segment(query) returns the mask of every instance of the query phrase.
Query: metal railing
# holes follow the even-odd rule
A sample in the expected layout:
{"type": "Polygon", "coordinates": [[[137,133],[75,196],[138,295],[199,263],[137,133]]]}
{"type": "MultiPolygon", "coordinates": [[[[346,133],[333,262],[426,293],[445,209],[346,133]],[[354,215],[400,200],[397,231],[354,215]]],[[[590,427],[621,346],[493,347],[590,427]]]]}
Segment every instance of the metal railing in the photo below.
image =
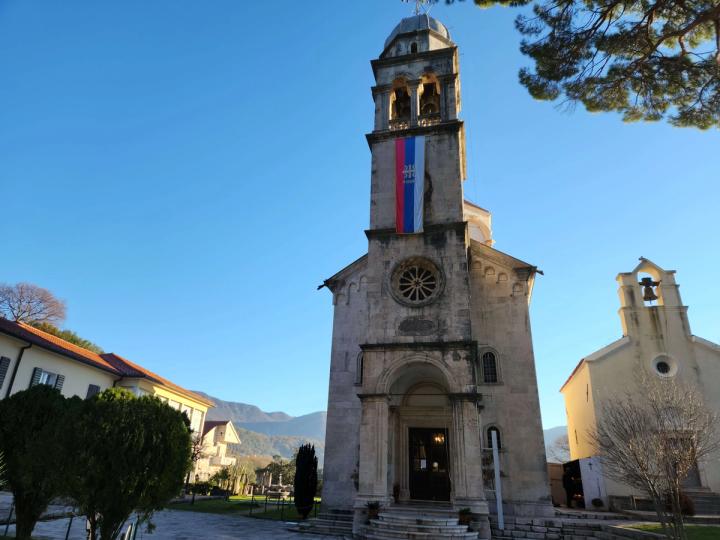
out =
{"type": "MultiPolygon", "coordinates": [[[[280,510],[280,521],[284,520],[286,507],[294,508],[294,495],[286,497],[280,496],[271,496],[265,493],[264,497],[259,497],[256,499],[254,492],[251,496],[250,510],[247,516],[253,516],[253,510],[257,504],[259,506],[264,508],[261,514],[267,514],[269,505],[271,512],[273,509],[273,505],[275,510],[280,510]]],[[[320,501],[313,501],[313,508],[311,512],[313,517],[317,517],[318,508],[320,504],[320,501]]],[[[261,517],[257,515],[254,517],[261,517]]]]}

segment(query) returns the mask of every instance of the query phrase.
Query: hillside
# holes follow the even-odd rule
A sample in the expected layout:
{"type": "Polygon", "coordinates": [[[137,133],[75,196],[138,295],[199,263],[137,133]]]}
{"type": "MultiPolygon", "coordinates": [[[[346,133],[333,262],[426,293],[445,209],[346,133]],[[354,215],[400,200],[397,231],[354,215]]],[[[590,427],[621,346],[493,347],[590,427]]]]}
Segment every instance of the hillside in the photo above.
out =
{"type": "Polygon", "coordinates": [[[283,412],[265,412],[256,406],[239,402],[235,402],[225,401],[207,394],[203,392],[194,390],[194,392],[209,399],[215,403],[215,407],[208,412],[208,420],[220,420],[229,419],[236,423],[251,422],[256,423],[283,422],[294,418],[283,412]]]}
{"type": "MultiPolygon", "coordinates": [[[[558,460],[551,451],[551,448],[557,439],[564,436],[567,436],[567,426],[558,426],[547,429],[543,431],[544,437],[547,462],[558,462],[558,460]]],[[[570,457],[568,454],[562,456],[562,461],[564,462],[569,461],[570,457]]]]}
{"type": "Polygon", "coordinates": [[[267,456],[280,455],[286,458],[291,458],[294,452],[301,444],[310,443],[314,445],[321,465],[323,461],[326,420],[326,413],[322,411],[296,417],[291,416],[283,412],[266,412],[253,405],[222,400],[198,391],[194,391],[213,401],[217,405],[208,411],[207,420],[229,420],[233,422],[243,443],[228,448],[230,454],[242,456],[257,455],[267,456]]]}
{"type": "Polygon", "coordinates": [[[240,456],[270,456],[279,455],[285,458],[292,458],[297,448],[301,445],[307,443],[314,444],[320,468],[324,460],[324,442],[319,440],[306,437],[274,435],[272,436],[247,430],[236,425],[237,430],[241,441],[241,445],[232,445],[228,447],[228,454],[240,456]]]}

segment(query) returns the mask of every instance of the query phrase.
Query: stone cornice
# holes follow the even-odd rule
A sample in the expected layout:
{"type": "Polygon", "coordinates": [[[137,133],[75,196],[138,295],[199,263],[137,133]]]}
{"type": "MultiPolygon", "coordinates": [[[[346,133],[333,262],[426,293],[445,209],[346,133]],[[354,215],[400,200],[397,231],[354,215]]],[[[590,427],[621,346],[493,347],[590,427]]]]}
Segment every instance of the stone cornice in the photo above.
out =
{"type": "Polygon", "coordinates": [[[390,396],[385,393],[358,393],[357,396],[360,400],[375,401],[389,400],[390,396]]]}
{"type": "Polygon", "coordinates": [[[404,137],[422,135],[431,135],[436,133],[451,132],[458,132],[462,130],[464,125],[463,121],[459,120],[450,120],[441,122],[437,124],[426,126],[415,125],[404,129],[389,130],[376,131],[366,134],[366,138],[370,147],[377,142],[404,137]]]}
{"type": "Polygon", "coordinates": [[[440,350],[444,351],[451,350],[466,350],[473,352],[477,347],[477,342],[473,340],[461,340],[459,341],[439,341],[417,342],[397,342],[375,343],[368,343],[360,344],[360,347],[363,352],[380,351],[413,350],[440,350]]]}
{"type": "Polygon", "coordinates": [[[454,231],[459,234],[465,234],[467,226],[467,222],[452,222],[448,223],[445,223],[429,225],[425,226],[423,233],[411,234],[398,234],[395,229],[390,228],[376,229],[371,229],[365,230],[366,237],[369,239],[378,238],[386,238],[395,236],[400,237],[416,237],[421,236],[424,234],[430,234],[447,231],[454,231]]]}
{"type": "Polygon", "coordinates": [[[478,403],[482,401],[482,394],[478,392],[461,392],[459,393],[449,393],[448,398],[452,401],[468,401],[478,403]]]}
{"type": "Polygon", "coordinates": [[[371,60],[371,65],[376,78],[378,68],[407,64],[410,62],[416,62],[419,60],[432,60],[437,58],[441,58],[449,56],[454,57],[457,53],[457,46],[454,46],[445,48],[419,52],[405,55],[381,58],[371,60]]]}

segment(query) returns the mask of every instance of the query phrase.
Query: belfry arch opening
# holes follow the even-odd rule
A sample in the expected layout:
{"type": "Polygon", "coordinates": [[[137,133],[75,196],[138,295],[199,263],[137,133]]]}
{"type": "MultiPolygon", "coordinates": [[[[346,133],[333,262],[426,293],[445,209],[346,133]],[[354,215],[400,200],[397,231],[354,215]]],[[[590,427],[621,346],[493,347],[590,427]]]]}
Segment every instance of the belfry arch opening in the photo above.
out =
{"type": "Polygon", "coordinates": [[[663,305],[660,274],[651,269],[639,271],[637,274],[637,280],[641,298],[645,306],[649,307],[654,306],[659,306],[663,305]]]}
{"type": "Polygon", "coordinates": [[[396,128],[405,127],[409,124],[411,117],[411,96],[407,82],[404,78],[400,78],[393,81],[392,90],[390,97],[390,122],[391,126],[396,128]]]}
{"type": "Polygon", "coordinates": [[[420,120],[431,121],[440,119],[440,106],[441,88],[436,76],[427,72],[422,78],[419,90],[420,92],[420,101],[419,112],[420,120]]]}

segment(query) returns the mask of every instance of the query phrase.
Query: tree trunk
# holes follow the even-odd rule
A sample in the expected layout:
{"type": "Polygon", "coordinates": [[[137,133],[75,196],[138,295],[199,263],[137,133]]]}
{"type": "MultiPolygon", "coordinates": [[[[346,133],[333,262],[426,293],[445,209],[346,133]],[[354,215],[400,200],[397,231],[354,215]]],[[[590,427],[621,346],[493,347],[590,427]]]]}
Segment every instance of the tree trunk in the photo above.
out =
{"type": "Polygon", "coordinates": [[[16,499],[15,504],[16,528],[16,538],[20,540],[29,540],[35,525],[42,514],[42,512],[33,511],[28,509],[27,506],[32,506],[31,504],[27,505],[23,504],[22,499],[18,502],[16,499]]]}
{"type": "Polygon", "coordinates": [[[16,515],[16,538],[19,540],[30,540],[32,531],[34,527],[35,522],[29,522],[29,523],[25,520],[21,520],[20,516],[16,515]]]}

